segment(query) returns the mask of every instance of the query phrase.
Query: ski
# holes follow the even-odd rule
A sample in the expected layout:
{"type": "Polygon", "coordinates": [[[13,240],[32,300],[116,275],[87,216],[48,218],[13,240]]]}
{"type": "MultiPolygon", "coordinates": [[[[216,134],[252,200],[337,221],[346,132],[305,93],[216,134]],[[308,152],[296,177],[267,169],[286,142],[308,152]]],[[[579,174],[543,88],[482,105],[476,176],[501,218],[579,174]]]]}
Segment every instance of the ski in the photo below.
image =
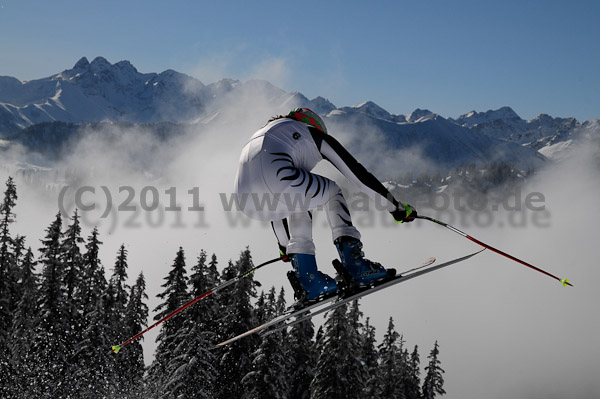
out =
{"type": "Polygon", "coordinates": [[[338,298],[337,294],[332,296],[323,298],[316,302],[310,304],[299,309],[291,308],[287,310],[282,314],[252,329],[231,338],[216,345],[215,348],[225,346],[234,342],[240,339],[258,332],[267,328],[284,322],[289,318],[303,315],[304,313],[308,312],[317,307],[321,306],[338,298]]]}
{"type": "Polygon", "coordinates": [[[345,304],[400,283],[431,272],[468,259],[480,253],[487,248],[482,247],[475,252],[468,255],[445,262],[431,267],[421,266],[402,273],[396,277],[384,283],[365,289],[347,297],[343,297],[326,306],[321,307],[313,312],[311,312],[301,315],[293,321],[286,323],[285,322],[269,330],[264,330],[259,334],[264,337],[297,324],[312,318],[317,315],[337,308],[345,304]]]}
{"type": "MultiPolygon", "coordinates": [[[[333,301],[341,299],[337,294],[329,297],[326,297],[316,302],[301,308],[302,309],[297,309],[291,308],[282,314],[254,328],[225,341],[217,344],[214,348],[222,347],[232,343],[240,339],[258,332],[264,331],[270,327],[283,323],[284,325],[287,320],[294,317],[303,317],[307,313],[314,309],[325,305],[333,301]]],[[[405,274],[429,266],[435,262],[435,258],[429,258],[419,266],[402,273],[405,274]]],[[[379,285],[382,286],[397,280],[400,277],[396,277],[391,280],[384,280],[384,282],[379,285]]],[[[364,292],[369,289],[366,289],[360,292],[364,292]]]]}

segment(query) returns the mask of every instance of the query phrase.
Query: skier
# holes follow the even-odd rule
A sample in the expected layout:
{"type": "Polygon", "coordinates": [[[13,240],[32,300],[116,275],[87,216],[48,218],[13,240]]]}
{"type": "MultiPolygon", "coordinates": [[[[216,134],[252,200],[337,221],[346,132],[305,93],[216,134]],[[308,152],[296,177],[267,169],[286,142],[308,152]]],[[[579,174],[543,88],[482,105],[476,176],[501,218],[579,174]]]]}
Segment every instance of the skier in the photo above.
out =
{"type": "Polygon", "coordinates": [[[322,119],[308,108],[296,108],[286,115],[273,118],[253,135],[242,151],[235,186],[241,210],[251,218],[270,222],[279,244],[280,253],[284,261],[292,261],[293,271],[287,273],[300,306],[337,294],[339,287],[333,278],[318,270],[315,255],[315,246],[312,239],[312,210],[320,206],[324,207],[332,233],[332,237],[345,272],[357,287],[363,287],[395,275],[395,269],[386,269],[380,264],[364,258],[360,233],[352,223],[348,207],[339,187],[334,181],[311,172],[318,162],[325,159],[331,163],[346,177],[372,198],[383,197],[392,215],[397,222],[411,222],[417,215],[416,209],[407,204],[403,205],[336,140],[329,134],[322,119]]]}

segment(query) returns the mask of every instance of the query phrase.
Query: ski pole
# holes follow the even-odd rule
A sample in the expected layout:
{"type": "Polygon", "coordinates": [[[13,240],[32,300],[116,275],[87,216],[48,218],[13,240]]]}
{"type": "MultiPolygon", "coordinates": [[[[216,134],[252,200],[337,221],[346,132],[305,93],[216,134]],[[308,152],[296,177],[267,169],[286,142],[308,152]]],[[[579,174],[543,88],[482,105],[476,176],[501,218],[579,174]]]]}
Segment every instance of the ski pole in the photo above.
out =
{"type": "Polygon", "coordinates": [[[172,312],[141,332],[119,345],[112,346],[111,353],[117,353],[125,346],[139,338],[146,333],[157,326],[176,315],[197,302],[209,296],[226,287],[231,285],[252,274],[261,268],[282,259],[283,258],[279,257],[272,259],[258,265],[238,276],[225,282],[193,299],[172,312]]]}
{"type": "Polygon", "coordinates": [[[452,231],[490,250],[506,257],[512,260],[530,268],[539,272],[560,282],[565,286],[573,286],[568,279],[562,279],[531,264],[517,258],[480,241],[473,237],[446,223],[435,219],[430,217],[418,215],[416,218],[421,219],[428,220],[435,223],[447,228],[452,231]]]}

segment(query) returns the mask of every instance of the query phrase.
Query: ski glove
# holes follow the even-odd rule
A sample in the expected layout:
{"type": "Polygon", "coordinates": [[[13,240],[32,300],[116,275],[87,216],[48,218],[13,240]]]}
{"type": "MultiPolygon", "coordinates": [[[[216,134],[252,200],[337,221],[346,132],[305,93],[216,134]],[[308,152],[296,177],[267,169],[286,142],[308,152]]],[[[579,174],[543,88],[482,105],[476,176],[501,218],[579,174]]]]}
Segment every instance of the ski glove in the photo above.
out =
{"type": "Polygon", "coordinates": [[[405,223],[413,221],[417,216],[417,210],[408,204],[404,204],[404,209],[397,209],[392,212],[392,215],[397,223],[405,223]]]}
{"type": "Polygon", "coordinates": [[[286,249],[284,248],[280,248],[280,257],[281,261],[286,262],[291,262],[291,258],[287,253],[286,249]]]}

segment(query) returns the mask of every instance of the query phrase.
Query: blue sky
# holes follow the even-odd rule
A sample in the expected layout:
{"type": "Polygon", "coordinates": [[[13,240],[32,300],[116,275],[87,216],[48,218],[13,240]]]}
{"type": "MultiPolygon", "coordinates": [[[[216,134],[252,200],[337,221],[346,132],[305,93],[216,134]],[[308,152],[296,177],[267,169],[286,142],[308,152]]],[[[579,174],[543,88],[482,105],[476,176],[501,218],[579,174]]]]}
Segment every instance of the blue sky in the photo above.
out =
{"type": "Polygon", "coordinates": [[[45,77],[72,67],[79,58],[102,56],[113,62],[128,59],[142,72],[159,72],[170,68],[192,75],[207,84],[225,77],[239,79],[263,78],[288,91],[297,90],[311,98],[321,94],[339,107],[371,100],[393,113],[409,113],[416,108],[427,108],[446,117],[454,117],[474,109],[482,111],[508,105],[527,120],[541,113],[584,120],[600,117],[600,23],[600,2],[590,1],[483,1],[443,0],[395,1],[375,0],[371,2],[345,1],[172,1],[64,1],[0,0],[0,74],[25,80],[45,77]]]}

